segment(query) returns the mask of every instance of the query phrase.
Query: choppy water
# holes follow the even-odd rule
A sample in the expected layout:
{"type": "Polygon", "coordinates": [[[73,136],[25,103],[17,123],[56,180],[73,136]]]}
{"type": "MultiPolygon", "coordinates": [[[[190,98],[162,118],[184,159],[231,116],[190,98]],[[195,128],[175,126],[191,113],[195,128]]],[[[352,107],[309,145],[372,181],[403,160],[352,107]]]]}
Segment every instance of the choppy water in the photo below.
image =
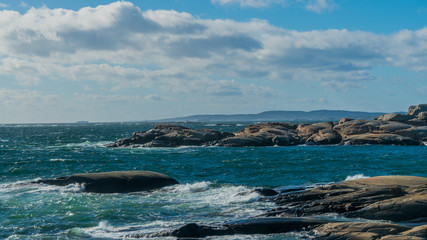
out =
{"type": "MultiPolygon", "coordinates": [[[[313,146],[242,148],[199,147],[133,149],[112,149],[103,147],[118,138],[128,137],[135,131],[147,130],[154,126],[149,123],[92,123],[86,124],[0,125],[0,239],[121,239],[127,235],[153,232],[176,228],[190,222],[212,224],[255,216],[275,206],[271,203],[258,201],[261,196],[251,191],[258,186],[275,187],[309,185],[342,181],[347,179],[381,175],[413,175],[427,177],[427,146],[313,146]],[[148,170],[160,172],[174,177],[183,184],[148,193],[116,194],[98,194],[82,192],[84,186],[72,185],[64,187],[22,184],[41,178],[51,178],[84,172],[119,171],[117,170],[148,170]]],[[[227,239],[298,239],[298,232],[278,235],[230,236],[227,239]]],[[[195,128],[214,128],[226,131],[238,131],[245,125],[183,124],[195,128]]]]}

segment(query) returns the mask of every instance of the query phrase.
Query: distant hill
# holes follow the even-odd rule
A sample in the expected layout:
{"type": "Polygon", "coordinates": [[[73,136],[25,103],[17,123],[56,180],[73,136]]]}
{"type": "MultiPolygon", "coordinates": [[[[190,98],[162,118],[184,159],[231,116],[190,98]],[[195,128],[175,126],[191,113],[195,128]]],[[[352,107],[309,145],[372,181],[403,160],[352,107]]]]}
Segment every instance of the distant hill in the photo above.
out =
{"type": "Polygon", "coordinates": [[[234,122],[238,121],[245,122],[258,121],[262,122],[269,121],[337,121],[343,117],[357,119],[373,119],[380,115],[386,114],[379,112],[364,112],[356,111],[334,110],[317,110],[313,111],[268,111],[256,114],[236,114],[226,115],[222,114],[210,115],[197,115],[157,120],[160,122],[234,122]]]}

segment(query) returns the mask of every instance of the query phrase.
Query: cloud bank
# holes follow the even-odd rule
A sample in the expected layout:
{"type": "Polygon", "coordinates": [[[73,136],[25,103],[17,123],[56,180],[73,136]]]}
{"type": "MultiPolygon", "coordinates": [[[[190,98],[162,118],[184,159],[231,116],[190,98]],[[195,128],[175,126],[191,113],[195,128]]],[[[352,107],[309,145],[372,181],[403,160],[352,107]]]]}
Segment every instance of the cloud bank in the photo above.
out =
{"type": "MultiPolygon", "coordinates": [[[[196,93],[205,96],[234,97],[238,96],[251,97],[277,96],[283,94],[265,83],[317,82],[328,91],[345,91],[376,79],[370,71],[373,66],[395,66],[418,72],[427,71],[427,28],[414,31],[405,30],[389,35],[380,35],[368,32],[339,29],[316,31],[297,31],[278,28],[265,21],[255,19],[247,22],[228,20],[196,18],[190,14],[171,10],[143,11],[129,2],[121,1],[93,8],[85,8],[75,11],[65,9],[31,8],[24,14],[14,11],[4,10],[0,11],[0,74],[24,86],[36,86],[47,79],[54,81],[94,82],[107,85],[116,90],[130,88],[154,91],[145,93],[145,100],[154,101],[165,100],[160,94],[181,94],[196,93]]],[[[325,0],[306,1],[310,10],[317,11],[330,7],[325,0]]],[[[275,3],[280,1],[255,1],[244,1],[255,6],[275,3]]],[[[216,0],[222,5],[233,0],[216,0]]]]}

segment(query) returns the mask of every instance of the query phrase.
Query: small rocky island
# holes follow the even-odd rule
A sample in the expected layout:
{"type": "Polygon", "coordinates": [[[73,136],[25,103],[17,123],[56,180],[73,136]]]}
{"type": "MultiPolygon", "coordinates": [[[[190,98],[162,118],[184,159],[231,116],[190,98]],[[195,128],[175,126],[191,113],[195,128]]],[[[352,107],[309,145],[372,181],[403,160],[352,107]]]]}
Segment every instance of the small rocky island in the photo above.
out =
{"type": "Polygon", "coordinates": [[[330,122],[325,122],[309,124],[305,123],[298,124],[283,122],[279,122],[259,123],[250,125],[241,131],[233,133],[219,131],[211,129],[192,129],[177,125],[171,124],[156,124],[154,128],[147,131],[139,132],[135,132],[132,137],[120,139],[111,144],[106,147],[168,147],[191,146],[213,146],[236,147],[259,146],[291,146],[303,144],[312,145],[328,145],[332,144],[359,145],[371,144],[394,145],[423,145],[427,140],[427,103],[414,106],[410,106],[407,114],[395,113],[391,113],[379,116],[373,120],[367,120],[343,118],[338,123],[330,122]]]}

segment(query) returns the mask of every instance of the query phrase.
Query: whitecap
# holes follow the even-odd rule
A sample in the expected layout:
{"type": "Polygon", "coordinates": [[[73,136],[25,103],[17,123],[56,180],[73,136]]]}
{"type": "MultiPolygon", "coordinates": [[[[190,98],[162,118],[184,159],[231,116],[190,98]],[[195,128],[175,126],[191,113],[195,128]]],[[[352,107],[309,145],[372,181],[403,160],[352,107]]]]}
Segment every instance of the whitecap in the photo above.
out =
{"type": "Polygon", "coordinates": [[[72,161],[71,159],[56,158],[49,159],[50,162],[59,162],[72,161]]]}
{"type": "Polygon", "coordinates": [[[212,183],[204,181],[202,182],[197,182],[192,184],[186,183],[188,184],[181,184],[173,186],[166,188],[172,192],[186,193],[190,193],[201,192],[205,191],[209,189],[211,184],[212,183]]]}
{"type": "Polygon", "coordinates": [[[356,180],[359,179],[367,178],[370,176],[366,176],[363,174],[358,174],[351,176],[347,176],[345,180],[344,181],[356,180]]]}
{"type": "Polygon", "coordinates": [[[120,226],[115,226],[107,221],[100,221],[96,227],[82,228],[75,228],[68,230],[68,234],[73,236],[80,237],[89,237],[105,239],[120,239],[127,238],[124,236],[127,236],[157,232],[167,229],[172,230],[185,223],[181,222],[167,221],[169,222],[161,221],[152,221],[146,224],[142,225],[120,226]]]}

